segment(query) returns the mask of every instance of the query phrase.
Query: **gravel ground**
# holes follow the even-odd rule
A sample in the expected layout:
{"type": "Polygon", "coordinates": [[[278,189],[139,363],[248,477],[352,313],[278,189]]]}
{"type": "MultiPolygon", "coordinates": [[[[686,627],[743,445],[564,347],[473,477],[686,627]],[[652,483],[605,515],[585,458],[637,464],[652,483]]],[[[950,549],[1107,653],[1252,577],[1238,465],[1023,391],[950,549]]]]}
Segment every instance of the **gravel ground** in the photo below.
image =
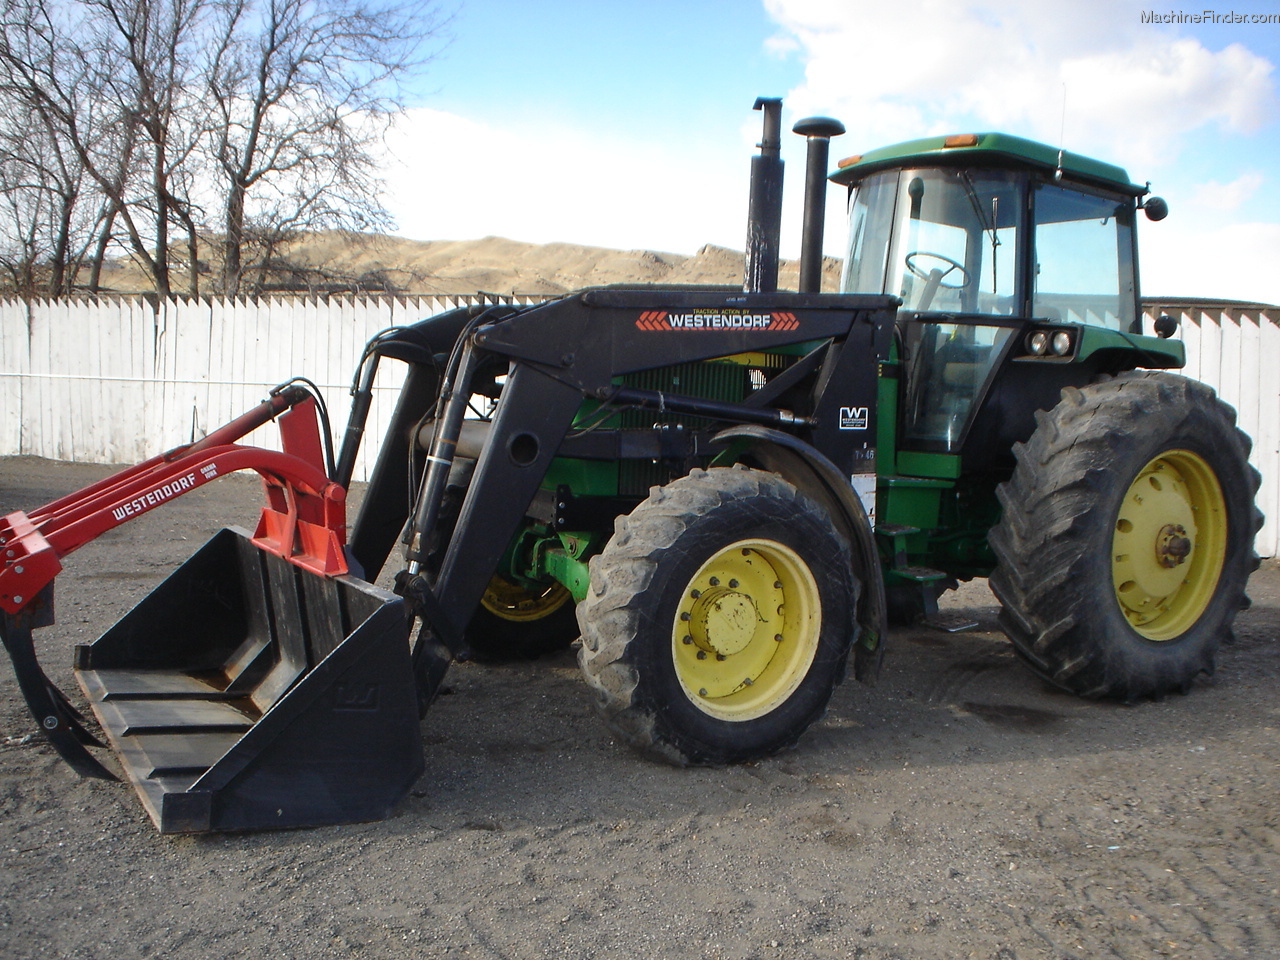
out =
{"type": "MultiPolygon", "coordinates": [[[[201,958],[263,957],[686,958],[1280,958],[1280,817],[1275,790],[1280,763],[1280,566],[1268,561],[1251,581],[1254,606],[1237,621],[1238,642],[1223,649],[1217,674],[1184,695],[1133,706],[1084,702],[1052,691],[1023,669],[995,627],[995,602],[983,581],[966,585],[946,603],[980,621],[980,629],[956,635],[915,628],[894,633],[879,686],[846,683],[826,716],[793,750],[765,762],[724,769],[674,769],[647,762],[615,742],[597,720],[571,654],[509,666],[459,665],[424,722],[427,772],[391,819],[381,823],[247,835],[161,837],[127,786],[78,779],[35,733],[6,659],[0,666],[0,958],[201,958]]],[[[222,524],[253,525],[257,483],[231,477],[109,534],[73,556],[59,582],[59,624],[42,631],[39,650],[50,675],[79,698],[70,669],[70,645],[91,640],[222,524]]],[[[12,457],[0,461],[0,512],[37,505],[102,475],[102,468],[12,457]]]]}

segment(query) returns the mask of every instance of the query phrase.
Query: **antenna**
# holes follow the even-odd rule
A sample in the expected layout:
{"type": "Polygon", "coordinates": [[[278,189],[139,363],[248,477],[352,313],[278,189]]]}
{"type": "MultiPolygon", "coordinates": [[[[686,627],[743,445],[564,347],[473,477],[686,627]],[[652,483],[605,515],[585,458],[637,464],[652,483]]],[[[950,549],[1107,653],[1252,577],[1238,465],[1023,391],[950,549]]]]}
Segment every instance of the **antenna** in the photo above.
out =
{"type": "Polygon", "coordinates": [[[1065,80],[1062,85],[1062,102],[1060,120],[1059,151],[1058,150],[1057,168],[1055,172],[1055,181],[1061,181],[1063,174],[1063,161],[1065,142],[1065,123],[1067,92],[1067,85],[1065,80]]]}

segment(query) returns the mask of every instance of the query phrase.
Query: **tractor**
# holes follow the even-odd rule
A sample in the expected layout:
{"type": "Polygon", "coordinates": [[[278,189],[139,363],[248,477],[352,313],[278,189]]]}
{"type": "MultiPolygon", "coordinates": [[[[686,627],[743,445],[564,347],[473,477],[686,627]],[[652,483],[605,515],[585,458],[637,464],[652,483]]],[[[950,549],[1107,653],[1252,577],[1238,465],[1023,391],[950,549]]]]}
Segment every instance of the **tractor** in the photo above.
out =
{"type": "Polygon", "coordinates": [[[879,672],[894,621],[945,625],[937,599],[958,581],[988,577],[1015,651],[1048,683],[1081,696],[1133,701],[1188,689],[1213,668],[1255,565],[1257,475],[1232,410],[1206,386],[1175,374],[1185,354],[1167,317],[1144,334],[1138,300],[1137,212],[1158,221],[1168,209],[1117,167],[1013,136],[987,132],[916,140],[844,159],[828,177],[828,141],[844,128],[821,116],[795,124],[809,146],[799,290],[777,290],[781,203],[780,100],[758,100],[765,133],[753,162],[744,287],[609,286],[583,290],[538,305],[467,307],[375,336],[359,361],[341,447],[306,381],[291,381],[224,428],[54,503],[0,519],[0,630],[32,713],[57,751],[85,775],[115,776],[89,749],[97,740],[71,701],[44,677],[32,632],[51,622],[59,559],[100,534],[233,470],[257,470],[268,500],[255,532],[226,528],[99,639],[76,650],[75,675],[120,765],[162,833],[243,830],[372,820],[387,816],[423,772],[421,721],[453,660],[535,657],[577,643],[581,670],[603,719],[629,746],[676,765],[759,760],[795,743],[820,716],[848,671],[867,683],[879,672]],[[348,530],[345,503],[381,360],[402,362],[406,379],[358,514],[348,530]],[[839,292],[820,291],[826,181],[848,190],[849,235],[839,292]],[[282,452],[238,443],[267,420],[280,421],[282,452]]]}

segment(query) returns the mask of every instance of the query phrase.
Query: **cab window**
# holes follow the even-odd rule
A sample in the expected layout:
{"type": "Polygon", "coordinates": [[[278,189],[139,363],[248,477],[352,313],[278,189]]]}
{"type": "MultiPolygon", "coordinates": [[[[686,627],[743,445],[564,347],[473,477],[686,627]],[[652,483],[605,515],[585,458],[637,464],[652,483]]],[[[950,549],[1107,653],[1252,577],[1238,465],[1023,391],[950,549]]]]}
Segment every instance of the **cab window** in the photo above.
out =
{"type": "Polygon", "coordinates": [[[1116,198],[1091,194],[1044,183],[1034,190],[1034,259],[1033,316],[1040,319],[1091,324],[1116,329],[1127,329],[1133,320],[1131,203],[1116,198]]]}

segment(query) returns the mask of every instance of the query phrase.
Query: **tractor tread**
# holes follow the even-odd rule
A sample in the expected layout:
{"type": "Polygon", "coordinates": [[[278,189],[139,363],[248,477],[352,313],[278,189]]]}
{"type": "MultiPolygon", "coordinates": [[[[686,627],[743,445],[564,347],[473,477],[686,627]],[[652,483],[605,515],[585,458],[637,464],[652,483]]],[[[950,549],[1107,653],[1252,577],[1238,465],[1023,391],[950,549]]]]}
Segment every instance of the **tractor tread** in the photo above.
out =
{"type": "MultiPolygon", "coordinates": [[[[652,585],[676,552],[672,547],[688,529],[722,505],[735,501],[735,509],[750,509],[750,505],[766,498],[789,513],[831,527],[824,511],[779,476],[739,465],[731,468],[697,469],[665,486],[657,488],[631,514],[617,519],[615,535],[603,551],[590,561],[590,590],[577,609],[581,634],[579,664],[604,721],[625,743],[654,758],[677,765],[735,762],[757,758],[791,746],[825,710],[825,700],[812,716],[771,736],[767,746],[735,745],[731,748],[689,747],[669,730],[666,705],[646,700],[641,691],[642,679],[636,665],[635,638],[651,625],[655,615],[652,585]]],[[[843,679],[848,651],[856,634],[851,621],[839,664],[827,668],[830,688],[843,679]]],[[[849,577],[848,551],[823,561],[832,571],[844,565],[843,577],[849,577]]],[[[856,605],[856,584],[849,592],[849,604],[856,605]]]]}
{"type": "Polygon", "coordinates": [[[997,490],[1003,516],[988,537],[998,562],[989,584],[1003,607],[999,621],[1020,656],[1037,673],[1054,685],[1086,697],[1131,701],[1187,687],[1197,674],[1213,672],[1215,647],[1230,633],[1231,620],[1246,598],[1244,591],[1249,573],[1259,565],[1251,543],[1263,520],[1254,503],[1260,474],[1247,462],[1251,440],[1235,426],[1235,412],[1204,384],[1161,371],[1133,371],[1064,391],[1057,407],[1037,414],[1038,427],[1027,442],[1014,446],[1015,471],[997,490]],[[1132,453],[1136,437],[1158,434],[1175,450],[1180,443],[1200,444],[1223,485],[1231,518],[1232,538],[1217,592],[1207,612],[1183,635],[1168,642],[1150,643],[1130,629],[1112,598],[1110,547],[1115,508],[1130,480],[1116,477],[1119,470],[1136,471],[1148,457],[1132,453]]]}

